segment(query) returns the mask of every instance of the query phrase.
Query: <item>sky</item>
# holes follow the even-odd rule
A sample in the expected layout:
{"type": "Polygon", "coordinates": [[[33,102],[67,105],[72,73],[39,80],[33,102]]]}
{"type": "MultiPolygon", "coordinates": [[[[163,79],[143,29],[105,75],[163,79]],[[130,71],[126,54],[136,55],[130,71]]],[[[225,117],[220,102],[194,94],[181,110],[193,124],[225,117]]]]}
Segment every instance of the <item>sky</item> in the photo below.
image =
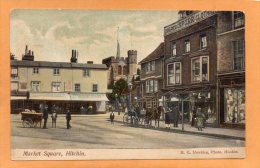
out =
{"type": "Polygon", "coordinates": [[[94,63],[98,64],[102,63],[102,59],[116,55],[117,41],[117,30],[119,26],[118,36],[119,34],[120,51],[121,57],[127,57],[127,50],[137,50],[138,62],[147,56],[164,40],[163,35],[164,27],[176,21],[177,21],[177,11],[120,10],[27,10],[22,10],[20,9],[11,11],[10,30],[10,52],[14,54],[19,61],[20,61],[25,50],[25,45],[28,45],[29,49],[34,51],[35,61],[43,61],[66,62],[70,61],[71,54],[71,50],[74,49],[78,50],[79,55],[78,60],[79,63],[85,63],[88,61],[94,61],[94,63]]]}

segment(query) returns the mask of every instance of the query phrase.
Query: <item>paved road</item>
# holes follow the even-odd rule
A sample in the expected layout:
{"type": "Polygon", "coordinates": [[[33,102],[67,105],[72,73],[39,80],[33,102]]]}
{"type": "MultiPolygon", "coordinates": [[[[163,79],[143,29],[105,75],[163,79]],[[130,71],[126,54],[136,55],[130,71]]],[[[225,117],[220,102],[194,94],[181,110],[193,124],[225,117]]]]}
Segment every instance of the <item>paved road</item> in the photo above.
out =
{"type": "Polygon", "coordinates": [[[51,117],[48,121],[48,129],[32,128],[22,128],[21,115],[11,115],[11,133],[12,149],[62,149],[66,148],[92,149],[96,149],[129,148],[127,149],[136,148],[149,148],[153,149],[164,148],[170,149],[191,148],[216,147],[245,147],[245,141],[215,138],[193,135],[181,134],[151,129],[138,128],[125,126],[121,123],[116,123],[112,126],[108,120],[108,115],[73,116],[71,124],[73,129],[65,129],[66,123],[64,116],[59,116],[57,122],[57,128],[51,128],[51,117]]]}

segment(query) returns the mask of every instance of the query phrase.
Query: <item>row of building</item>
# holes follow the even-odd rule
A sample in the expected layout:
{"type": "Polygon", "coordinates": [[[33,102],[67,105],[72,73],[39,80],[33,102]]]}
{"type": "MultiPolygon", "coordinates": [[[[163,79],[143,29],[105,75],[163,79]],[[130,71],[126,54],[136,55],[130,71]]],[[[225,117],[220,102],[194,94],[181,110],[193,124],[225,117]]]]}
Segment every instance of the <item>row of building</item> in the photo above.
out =
{"type": "Polygon", "coordinates": [[[112,92],[108,89],[108,85],[113,83],[119,79],[124,78],[125,80],[130,79],[136,74],[137,66],[137,50],[129,50],[127,53],[127,57],[120,57],[120,46],[117,40],[118,45],[117,48],[117,55],[109,57],[103,60],[103,64],[95,64],[91,61],[87,61],[87,63],[78,63],[78,50],[72,50],[71,59],[67,62],[35,61],[34,51],[28,50],[28,46],[25,47],[25,52],[22,56],[22,60],[17,60],[13,54],[11,54],[11,113],[17,113],[27,109],[39,110],[40,103],[48,105],[50,111],[53,104],[57,107],[59,113],[64,113],[66,108],[70,109],[72,113],[81,113],[85,114],[90,113],[102,113],[106,112],[108,101],[107,94],[112,92]]]}
{"type": "Polygon", "coordinates": [[[102,60],[102,64],[94,64],[90,60],[86,63],[77,63],[78,55],[78,51],[72,49],[72,54],[70,62],[60,62],[34,61],[34,52],[29,50],[27,46],[21,60],[15,60],[13,55],[11,55],[11,112],[18,112],[27,108],[37,109],[40,103],[45,103],[49,106],[56,105],[62,108],[69,107],[72,112],[78,112],[83,108],[95,112],[104,112],[107,99],[106,94],[110,92],[107,86],[122,78],[129,82],[133,82],[132,99],[132,103],[139,103],[141,107],[148,108],[154,108],[162,105],[167,109],[174,105],[179,105],[181,112],[183,110],[184,122],[191,122],[193,116],[197,108],[201,108],[206,117],[206,123],[211,126],[240,127],[245,127],[245,42],[244,38],[245,30],[245,17],[243,13],[238,11],[230,12],[198,11],[179,11],[179,17],[178,21],[164,27],[164,42],[160,43],[157,48],[140,62],[141,72],[140,80],[132,80],[137,72],[137,50],[129,50],[126,57],[121,57],[119,42],[117,38],[117,54],[102,60]]]}
{"type": "Polygon", "coordinates": [[[206,117],[206,124],[217,127],[239,127],[244,128],[245,124],[245,25],[245,17],[243,13],[238,11],[230,12],[198,11],[179,11],[179,18],[176,22],[164,27],[164,42],[160,43],[156,49],[139,63],[141,66],[141,81],[134,82],[137,88],[136,92],[131,94],[136,95],[138,103],[145,108],[153,108],[162,105],[168,108],[173,105],[179,105],[181,112],[183,110],[184,122],[191,122],[193,116],[197,108],[201,108],[206,117]]]}

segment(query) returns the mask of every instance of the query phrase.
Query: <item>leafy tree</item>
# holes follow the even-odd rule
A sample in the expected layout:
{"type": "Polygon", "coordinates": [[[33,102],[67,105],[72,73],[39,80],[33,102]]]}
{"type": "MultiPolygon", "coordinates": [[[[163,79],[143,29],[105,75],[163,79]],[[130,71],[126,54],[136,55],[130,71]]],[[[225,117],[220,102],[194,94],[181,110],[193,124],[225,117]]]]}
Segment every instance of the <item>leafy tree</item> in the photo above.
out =
{"type": "Polygon", "coordinates": [[[108,87],[112,89],[112,93],[107,94],[107,96],[110,101],[114,101],[116,100],[116,96],[115,96],[117,93],[117,98],[120,98],[122,95],[127,93],[128,91],[128,86],[127,81],[121,78],[122,79],[120,79],[117,81],[116,82],[114,85],[111,85],[108,87]]]}

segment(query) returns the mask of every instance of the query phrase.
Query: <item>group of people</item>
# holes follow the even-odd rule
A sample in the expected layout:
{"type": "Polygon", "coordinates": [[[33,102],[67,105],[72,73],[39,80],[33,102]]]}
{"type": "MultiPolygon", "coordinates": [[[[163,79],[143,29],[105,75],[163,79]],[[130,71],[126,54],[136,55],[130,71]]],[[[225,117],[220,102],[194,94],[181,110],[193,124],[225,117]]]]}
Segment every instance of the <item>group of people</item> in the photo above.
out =
{"type": "MultiPolygon", "coordinates": [[[[176,127],[178,127],[178,123],[180,118],[180,114],[179,107],[178,105],[174,106],[170,106],[167,110],[165,114],[165,128],[170,128],[170,125],[173,121],[173,126],[176,127]]],[[[192,115],[191,126],[195,126],[200,131],[202,131],[202,128],[205,127],[205,116],[200,107],[196,108],[194,106],[193,112],[192,110],[192,115]]]]}
{"type": "MultiPolygon", "coordinates": [[[[45,104],[40,104],[39,107],[40,111],[43,115],[44,122],[43,129],[47,129],[47,123],[49,115],[48,109],[48,105],[47,104],[43,105],[45,104]]],[[[51,112],[52,124],[52,128],[56,128],[56,122],[58,117],[57,112],[58,107],[54,104],[51,108],[51,112]]],[[[71,114],[69,108],[67,108],[66,111],[66,125],[67,129],[70,129],[71,127],[70,122],[71,118],[71,114]]]]}

